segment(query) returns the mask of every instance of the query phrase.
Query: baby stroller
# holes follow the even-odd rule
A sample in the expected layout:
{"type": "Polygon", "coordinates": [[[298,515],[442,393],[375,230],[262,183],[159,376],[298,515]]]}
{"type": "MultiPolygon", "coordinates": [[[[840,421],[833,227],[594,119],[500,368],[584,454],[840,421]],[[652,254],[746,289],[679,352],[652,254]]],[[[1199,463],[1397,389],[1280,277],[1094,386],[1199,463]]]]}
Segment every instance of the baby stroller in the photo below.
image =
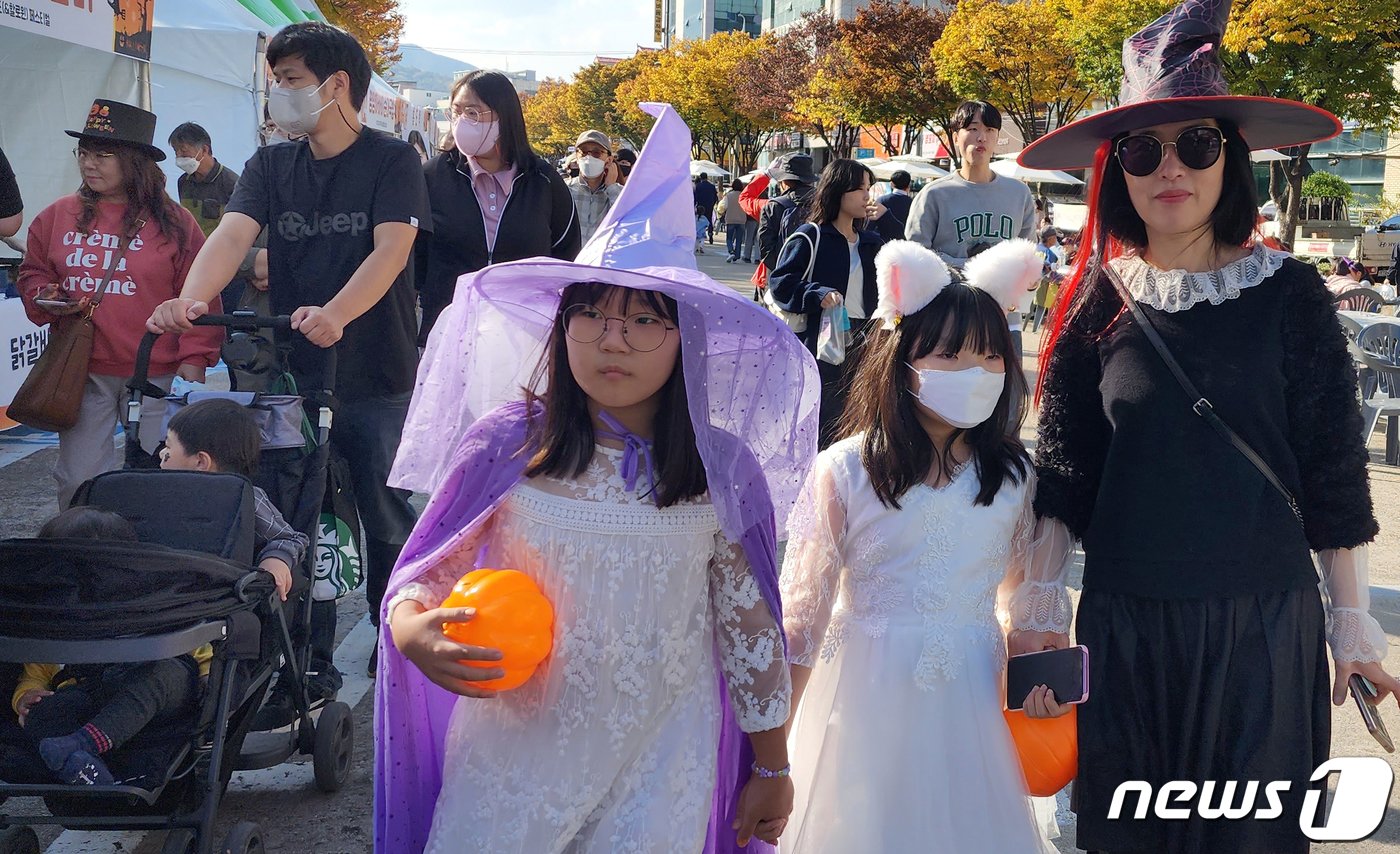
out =
{"type": "MultiPolygon", "coordinates": [[[[33,825],[58,825],[81,829],[166,830],[165,853],[210,852],[216,809],[234,769],[272,765],[266,752],[251,755],[243,749],[250,721],[265,697],[280,658],[297,661],[270,575],[253,569],[253,493],[247,480],[236,475],[156,471],[121,471],[104,474],[87,483],[74,502],[120,513],[134,523],[141,541],[138,545],[92,541],[12,539],[0,542],[0,662],[116,663],[170,659],[210,642],[214,651],[207,685],[191,725],[147,743],[145,731],[111,757],[117,785],[69,787],[5,768],[0,797],[44,797],[51,816],[21,816],[0,812],[0,852],[38,851],[33,825]]],[[[349,774],[350,708],[332,702],[314,722],[304,707],[292,745],[313,754],[317,782],[337,789],[349,774]]],[[[221,850],[236,852],[262,851],[261,833],[254,822],[240,822],[232,828],[221,850]]]]}
{"type": "MultiPolygon", "coordinates": [[[[158,458],[144,451],[139,437],[148,429],[158,429],[162,440],[170,417],[179,407],[213,397],[228,398],[251,410],[259,423],[263,447],[254,481],[266,493],[290,525],[307,536],[313,547],[307,549],[301,574],[311,588],[318,559],[329,559],[334,553],[317,547],[323,503],[326,496],[331,455],[328,437],[332,422],[335,349],[321,350],[320,387],[301,394],[282,365],[286,350],[272,343],[273,332],[290,332],[290,317],[260,317],[246,310],[234,314],[202,317],[195,324],[224,326],[230,333],[222,351],[234,385],[230,392],[204,391],[169,396],[147,380],[148,353],[157,336],[147,335],[139,348],[133,377],[127,383],[129,422],[125,455],[127,468],[159,467],[158,458]],[[163,423],[156,425],[141,424],[142,397],[165,397],[170,406],[163,423]],[[315,412],[316,426],[312,426],[309,409],[315,412]]],[[[296,613],[289,621],[298,654],[298,668],[281,674],[274,704],[280,709],[261,725],[265,728],[281,728],[295,716],[295,702],[289,702],[288,694],[305,693],[312,701],[312,708],[319,708],[320,701],[333,699],[341,679],[330,663],[335,633],[335,601],[316,601],[308,594],[296,600],[296,613]]]]}

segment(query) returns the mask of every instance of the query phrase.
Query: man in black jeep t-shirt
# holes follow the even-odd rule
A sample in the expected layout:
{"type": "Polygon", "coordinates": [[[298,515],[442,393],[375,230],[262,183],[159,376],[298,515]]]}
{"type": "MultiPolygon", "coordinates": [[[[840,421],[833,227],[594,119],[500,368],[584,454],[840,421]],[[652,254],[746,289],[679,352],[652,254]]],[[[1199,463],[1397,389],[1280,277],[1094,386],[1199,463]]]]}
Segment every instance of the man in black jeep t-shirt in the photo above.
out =
{"type": "Polygon", "coordinates": [[[346,33],[323,23],[309,22],[286,26],[270,42],[266,56],[277,84],[269,93],[269,115],[294,142],[266,146],[249,159],[224,215],[193,264],[180,298],[159,305],[147,325],[154,331],[185,331],[230,278],[262,229],[266,225],[269,293],[274,312],[292,315],[291,367],[302,390],[322,388],[323,349],[333,347],[337,358],[334,389],[339,402],[331,437],[334,448],[347,458],[366,538],[364,555],[371,616],[376,624],[388,576],[416,520],[406,492],[387,487],[414,383],[417,358],[414,294],[404,272],[418,228],[432,223],[419,156],[409,144],[363,127],[356,116],[369,87],[370,69],[362,48],[346,33]]]}

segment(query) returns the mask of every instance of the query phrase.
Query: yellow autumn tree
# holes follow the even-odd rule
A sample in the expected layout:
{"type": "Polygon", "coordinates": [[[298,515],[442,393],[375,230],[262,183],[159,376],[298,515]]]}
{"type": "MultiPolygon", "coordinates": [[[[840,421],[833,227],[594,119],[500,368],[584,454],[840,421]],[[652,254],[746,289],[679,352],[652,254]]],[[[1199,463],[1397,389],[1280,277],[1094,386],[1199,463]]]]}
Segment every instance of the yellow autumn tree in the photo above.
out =
{"type": "Polygon", "coordinates": [[[751,166],[758,150],[781,122],[781,113],[764,104],[747,101],[742,97],[738,80],[771,46],[771,40],[755,39],[740,30],[716,34],[708,39],[685,41],[654,55],[655,61],[618,87],[615,106],[618,112],[635,111],[639,101],[663,101],[672,105],[689,126],[693,137],[695,155],[723,163],[731,151],[735,152],[741,168],[751,166]]]}
{"type": "Polygon", "coordinates": [[[1069,0],[962,0],[956,7],[932,52],[941,76],[963,97],[983,99],[997,105],[1020,130],[1027,143],[1074,118],[1094,99],[1096,89],[1081,76],[1067,24],[1074,12],[1069,0]]]}
{"type": "Polygon", "coordinates": [[[1073,8],[1071,17],[1062,24],[1081,80],[1095,95],[1111,105],[1116,106],[1122,75],[1122,45],[1128,37],[1156,19],[1176,5],[1178,0],[1137,0],[1127,3],[1117,0],[1079,0],[1073,8]]]}
{"type": "Polygon", "coordinates": [[[404,25],[404,17],[399,10],[398,0],[321,0],[319,7],[325,15],[328,22],[344,29],[356,38],[364,48],[375,71],[382,74],[400,59],[399,41],[404,25]]]}
{"type": "Polygon", "coordinates": [[[555,78],[543,80],[536,92],[522,99],[522,106],[528,138],[533,148],[543,156],[557,159],[563,157],[578,135],[571,113],[573,94],[571,84],[555,78]]]}
{"type": "MultiPolygon", "coordinates": [[[[1234,4],[1221,55],[1233,93],[1293,99],[1316,106],[1370,128],[1393,130],[1400,122],[1400,96],[1392,69],[1400,60],[1400,0],[1243,0],[1234,4]]],[[[1301,196],[1302,182],[1310,171],[1307,160],[1311,145],[1288,150],[1291,160],[1271,164],[1270,194],[1279,205],[1281,233],[1286,241],[1292,238],[1301,196]]]]}

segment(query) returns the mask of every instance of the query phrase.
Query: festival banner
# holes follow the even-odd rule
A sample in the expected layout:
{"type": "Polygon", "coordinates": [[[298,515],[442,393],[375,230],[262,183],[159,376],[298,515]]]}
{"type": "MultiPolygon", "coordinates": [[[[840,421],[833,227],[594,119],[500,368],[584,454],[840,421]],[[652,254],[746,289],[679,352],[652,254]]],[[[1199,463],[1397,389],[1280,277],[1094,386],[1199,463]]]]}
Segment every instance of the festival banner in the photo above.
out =
{"type": "Polygon", "coordinates": [[[154,18],[154,0],[0,0],[0,25],[51,38],[149,62],[154,18]]]}

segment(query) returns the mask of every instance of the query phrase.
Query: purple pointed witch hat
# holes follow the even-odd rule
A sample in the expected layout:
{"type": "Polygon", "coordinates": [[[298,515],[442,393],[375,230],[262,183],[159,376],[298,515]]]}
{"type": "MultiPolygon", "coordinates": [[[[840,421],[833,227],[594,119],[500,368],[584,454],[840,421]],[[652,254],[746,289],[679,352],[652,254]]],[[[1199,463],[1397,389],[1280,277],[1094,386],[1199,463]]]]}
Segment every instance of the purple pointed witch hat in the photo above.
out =
{"type": "Polygon", "coordinates": [[[1118,106],[1064,126],[1033,142],[1017,158],[1023,167],[1043,169],[1074,169],[1091,167],[1099,144],[1127,132],[1155,125],[1209,118],[1235,122],[1250,149],[1280,148],[1330,139],[1341,132],[1341,124],[1334,115],[1317,107],[1285,99],[1230,95],[1223,76],[1219,50],[1231,8],[1231,0],[1187,0],[1123,42],[1123,75],[1118,106]]]}

